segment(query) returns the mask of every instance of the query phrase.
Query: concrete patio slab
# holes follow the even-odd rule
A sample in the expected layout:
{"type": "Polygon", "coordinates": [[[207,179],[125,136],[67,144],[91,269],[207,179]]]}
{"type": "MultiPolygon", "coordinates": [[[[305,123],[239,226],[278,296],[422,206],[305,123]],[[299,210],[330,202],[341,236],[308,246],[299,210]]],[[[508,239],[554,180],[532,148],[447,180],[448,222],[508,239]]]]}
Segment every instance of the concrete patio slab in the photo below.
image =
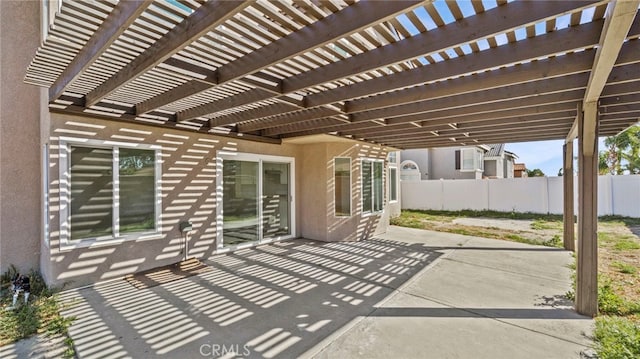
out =
{"type": "Polygon", "coordinates": [[[204,358],[220,357],[291,358],[297,357],[340,358],[360,357],[365,358],[492,358],[509,357],[579,358],[579,351],[590,346],[591,319],[577,315],[561,297],[570,286],[568,263],[572,260],[569,253],[544,247],[396,227],[392,227],[387,234],[364,242],[324,243],[306,240],[280,242],[213,257],[204,262],[212,268],[208,272],[145,289],[138,289],[122,279],[64,292],[61,298],[70,306],[62,314],[77,317],[70,330],[79,358],[204,358]]]}

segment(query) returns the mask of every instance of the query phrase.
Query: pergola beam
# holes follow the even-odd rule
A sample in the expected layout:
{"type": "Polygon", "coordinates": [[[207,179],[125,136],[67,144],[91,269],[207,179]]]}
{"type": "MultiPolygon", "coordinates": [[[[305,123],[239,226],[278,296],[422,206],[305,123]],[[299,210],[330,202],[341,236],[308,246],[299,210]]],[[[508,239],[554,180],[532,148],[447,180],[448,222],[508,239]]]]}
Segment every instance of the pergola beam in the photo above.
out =
{"type": "Polygon", "coordinates": [[[636,16],[640,0],[617,0],[609,4],[611,12],[606,18],[590,77],[584,99],[584,103],[594,102],[599,99],[605,85],[622,47],[636,16]]]}
{"type": "MultiPolygon", "coordinates": [[[[490,36],[505,32],[527,24],[536,22],[564,12],[588,7],[598,1],[572,1],[550,2],[542,6],[536,6],[534,2],[525,1],[512,3],[507,6],[501,6],[477,15],[460,20],[449,25],[455,29],[442,27],[404,39],[393,44],[359,54],[345,59],[283,80],[283,92],[288,93],[297,91],[397,63],[464,44],[474,39],[490,36]],[[499,17],[502,21],[493,21],[499,17]]],[[[215,106],[215,102],[188,110],[177,116],[182,120],[203,116],[229,109],[223,106],[215,106]]]]}
{"type": "Polygon", "coordinates": [[[327,66],[309,71],[303,75],[285,79],[283,87],[286,92],[294,91],[351,76],[388,65],[403,62],[420,56],[442,51],[449,48],[465,44],[474,39],[484,38],[506,32],[565,12],[589,7],[598,1],[569,1],[549,2],[542,6],[537,6],[534,2],[524,1],[511,3],[507,6],[500,6],[480,14],[454,22],[451,27],[441,27],[400,41],[392,45],[381,47],[327,66]]]}
{"type": "Polygon", "coordinates": [[[525,134],[505,134],[496,136],[468,137],[457,137],[454,142],[448,138],[433,138],[433,140],[429,140],[409,142],[404,143],[391,141],[387,142],[380,142],[386,145],[405,149],[412,148],[422,148],[443,147],[447,147],[465,145],[474,145],[509,142],[528,142],[560,139],[563,135],[561,130],[556,133],[546,131],[544,132],[525,134]]]}
{"type": "Polygon", "coordinates": [[[560,78],[556,78],[543,81],[537,81],[480,92],[475,92],[467,94],[451,96],[428,101],[418,102],[353,114],[351,119],[355,122],[382,118],[389,119],[389,123],[405,122],[405,120],[394,121],[390,118],[405,116],[409,114],[426,113],[441,109],[449,108],[466,107],[476,104],[489,103],[498,103],[508,99],[512,100],[515,99],[567,91],[584,89],[588,74],[576,74],[560,78]]]}
{"type": "MultiPolygon", "coordinates": [[[[586,51],[495,70],[488,73],[481,73],[445,81],[440,81],[461,74],[460,68],[467,74],[530,60],[551,54],[560,53],[597,44],[604,20],[577,27],[573,27],[537,37],[509,44],[493,49],[397,73],[309,95],[304,99],[308,107],[321,106],[354,98],[373,95],[390,91],[400,88],[419,85],[408,89],[366,98],[349,101],[346,106],[349,113],[354,113],[375,108],[380,108],[429,99],[448,96],[453,93],[460,94],[527,82],[535,79],[548,78],[589,71],[596,51],[586,51]]],[[[260,122],[266,128],[286,124],[283,119],[272,119],[260,122]]],[[[289,115],[290,123],[315,119],[301,114],[289,115]]],[[[250,116],[245,116],[246,120],[263,117],[258,110],[250,116]]],[[[257,124],[249,130],[262,129],[257,124]]],[[[268,106],[264,111],[269,111],[268,106]]]]}
{"type": "Polygon", "coordinates": [[[119,2],[108,16],[57,79],[49,88],[49,102],[57,100],[71,83],[80,77],[118,38],[136,19],[149,5],[152,1],[144,0],[132,0],[119,2]]]}
{"type": "MultiPolygon", "coordinates": [[[[381,133],[377,135],[366,136],[367,139],[378,141],[389,140],[398,140],[400,141],[420,139],[426,136],[431,137],[439,137],[478,136],[482,134],[490,134],[511,133],[526,129],[528,131],[562,128],[566,128],[570,127],[570,122],[565,121],[568,118],[558,117],[556,118],[547,118],[525,123],[509,123],[493,126],[487,126],[464,129],[453,129],[436,131],[410,132],[391,134],[381,133]]],[[[356,132],[350,134],[358,137],[362,137],[356,132]]]]}
{"type": "MultiPolygon", "coordinates": [[[[278,63],[294,57],[315,48],[323,46],[339,38],[349,36],[376,23],[385,21],[420,4],[424,0],[402,0],[385,2],[369,1],[361,1],[284,37],[234,61],[222,66],[218,70],[219,75],[218,79],[220,84],[239,79],[278,63]]],[[[233,98],[225,102],[217,101],[179,112],[176,117],[181,121],[202,116],[236,106],[233,98]]],[[[262,93],[259,100],[265,100],[276,96],[271,94],[262,93]]],[[[186,92],[187,96],[197,94],[186,92]]]]}
{"type": "Polygon", "coordinates": [[[173,55],[187,46],[191,43],[222,23],[242,9],[250,5],[253,1],[235,1],[213,0],[205,3],[141,54],[96,88],[86,95],[86,106],[89,107],[96,104],[114,91],[132,81],[169,58],[173,55]]]}
{"type": "MultiPolygon", "coordinates": [[[[513,107],[508,103],[515,103],[514,107],[558,103],[583,99],[584,89],[589,74],[583,73],[575,73],[565,77],[543,78],[536,81],[458,95],[431,99],[426,95],[427,100],[388,108],[376,109],[354,114],[350,116],[353,122],[367,121],[382,118],[389,125],[412,122],[423,121],[429,118],[436,120],[446,117],[452,118],[452,122],[457,122],[455,116],[465,116],[482,111],[491,112],[498,105],[502,108],[513,107]]],[[[635,43],[624,46],[625,65],[615,67],[611,73],[615,81],[611,81],[604,89],[603,96],[608,96],[601,101],[608,104],[613,102],[622,95],[634,92],[637,88],[636,80],[640,78],[640,67],[633,62],[627,64],[632,59],[640,60],[640,52],[634,50],[635,43]]],[[[350,125],[338,125],[330,121],[325,121],[326,125],[322,125],[322,121],[315,121],[301,122],[301,114],[292,115],[297,121],[267,129],[263,133],[271,135],[286,133],[300,132],[312,129],[320,133],[326,130],[330,131],[348,129],[350,125]],[[333,128],[339,126],[343,128],[333,128]]],[[[560,67],[567,66],[569,73],[576,71],[571,66],[572,55],[562,56],[562,61],[555,63],[560,67]]],[[[282,114],[279,118],[286,122],[286,118],[282,114]]],[[[456,93],[456,88],[452,87],[451,93],[456,93]]],[[[250,128],[255,129],[260,126],[256,124],[250,128]]],[[[445,119],[439,123],[449,123],[445,119]]],[[[544,63],[540,69],[545,69],[544,63]]],[[[272,122],[266,119],[267,124],[272,122]]],[[[461,86],[466,86],[463,81],[461,86]]],[[[475,79],[471,77],[469,81],[475,79]]]]}
{"type": "MultiPolygon", "coordinates": [[[[514,99],[507,98],[497,106],[493,103],[470,104],[470,106],[453,108],[443,107],[427,113],[412,114],[391,119],[385,121],[387,130],[392,130],[396,128],[410,128],[446,125],[450,123],[471,122],[477,119],[483,120],[519,114],[552,112],[554,108],[575,108],[575,104],[583,97],[583,90],[579,89],[565,92],[514,99]]],[[[315,134],[323,132],[340,131],[368,128],[379,126],[370,121],[365,121],[348,124],[336,124],[326,119],[320,119],[312,121],[302,122],[265,130],[262,132],[266,135],[288,134],[303,135],[315,134]]]]}
{"type": "MultiPolygon", "coordinates": [[[[517,85],[526,83],[525,78],[531,82],[541,79],[547,80],[589,71],[593,58],[593,53],[581,52],[555,58],[538,61],[514,67],[496,70],[486,74],[481,74],[457,79],[416,88],[409,90],[417,92],[414,98],[404,96],[401,91],[374,97],[371,99],[380,99],[380,102],[366,100],[366,105],[354,107],[348,104],[348,114],[365,109],[376,109],[384,107],[384,103],[392,103],[401,104],[406,102],[415,103],[447,97],[453,94],[460,95],[473,92],[482,93],[510,85],[517,85]]],[[[299,111],[269,118],[242,127],[241,131],[253,131],[266,128],[265,133],[270,134],[284,133],[298,131],[305,126],[305,121],[321,118],[323,116],[314,116],[309,112],[299,111]]],[[[613,72],[619,81],[640,78],[638,66],[617,66],[613,72]]],[[[548,103],[565,101],[562,95],[556,98],[551,95],[536,94],[536,96],[517,99],[518,104],[537,103],[548,103]]],[[[632,45],[625,46],[623,53],[626,64],[640,61],[640,53],[632,45]]],[[[419,121],[421,115],[410,115],[390,119],[386,123],[391,124],[419,121]]],[[[474,114],[474,110],[465,107],[457,108],[450,106],[445,106],[451,114],[450,116],[474,114]]],[[[314,127],[317,123],[311,122],[306,122],[310,127],[314,127]]],[[[493,110],[496,106],[488,106],[488,111],[493,110]]],[[[469,104],[469,99],[460,102],[469,104]]],[[[442,118],[434,114],[435,119],[442,118]]],[[[511,101],[512,97],[504,96],[511,101]]],[[[515,91],[516,87],[508,87],[515,91]]],[[[501,108],[506,107],[503,102],[501,108]]],[[[577,99],[584,96],[581,94],[577,99]]],[[[354,119],[358,118],[357,114],[354,119]]]]}

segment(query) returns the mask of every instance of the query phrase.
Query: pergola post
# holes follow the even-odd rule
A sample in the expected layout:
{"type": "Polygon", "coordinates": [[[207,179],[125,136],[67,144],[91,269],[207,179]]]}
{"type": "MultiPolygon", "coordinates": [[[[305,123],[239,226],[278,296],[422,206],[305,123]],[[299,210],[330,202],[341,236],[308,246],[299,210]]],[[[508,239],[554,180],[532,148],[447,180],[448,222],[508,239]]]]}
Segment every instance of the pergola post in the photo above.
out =
{"type": "Polygon", "coordinates": [[[564,249],[575,252],[574,205],[574,188],[573,165],[573,141],[568,141],[563,147],[564,166],[563,167],[563,198],[564,202],[563,219],[563,224],[564,228],[563,237],[564,249]]]}
{"type": "Polygon", "coordinates": [[[584,111],[578,122],[579,167],[578,180],[579,195],[578,226],[577,274],[576,293],[576,309],[578,313],[594,317],[598,312],[597,283],[597,182],[598,178],[597,163],[597,119],[597,102],[589,102],[584,104],[584,111]]]}

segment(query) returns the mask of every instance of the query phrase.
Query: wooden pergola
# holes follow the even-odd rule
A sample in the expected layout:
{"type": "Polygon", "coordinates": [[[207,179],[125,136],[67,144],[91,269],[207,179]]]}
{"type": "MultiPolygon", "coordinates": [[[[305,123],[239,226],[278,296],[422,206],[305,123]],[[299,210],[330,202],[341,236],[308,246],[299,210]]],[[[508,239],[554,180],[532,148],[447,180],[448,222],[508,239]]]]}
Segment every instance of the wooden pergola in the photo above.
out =
{"type": "MultiPolygon", "coordinates": [[[[46,39],[28,69],[25,82],[49,88],[50,111],[103,118],[274,143],[293,137],[328,134],[401,149],[560,139],[566,139],[564,173],[573,173],[573,139],[579,138],[579,221],[577,311],[588,315],[597,314],[597,207],[596,203],[597,137],[616,134],[638,121],[640,114],[640,18],[636,17],[640,0],[596,1],[357,1],[353,0],[213,1],[189,0],[127,1],[105,0],[90,2],[65,0],[46,39]]],[[[565,248],[573,250],[573,177],[565,175],[565,248]]]]}

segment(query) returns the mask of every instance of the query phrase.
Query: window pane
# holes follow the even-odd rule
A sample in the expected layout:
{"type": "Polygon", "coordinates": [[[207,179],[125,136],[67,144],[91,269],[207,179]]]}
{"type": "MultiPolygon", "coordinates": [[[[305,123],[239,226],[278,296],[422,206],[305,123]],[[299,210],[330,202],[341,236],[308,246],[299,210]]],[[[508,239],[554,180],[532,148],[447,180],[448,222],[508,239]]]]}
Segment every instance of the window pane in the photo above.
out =
{"type": "Polygon", "coordinates": [[[351,180],[351,162],[349,158],[335,158],[334,163],[334,175],[335,197],[334,199],[335,203],[334,208],[336,216],[351,216],[351,196],[350,192],[351,180]]]}
{"type": "Polygon", "coordinates": [[[82,147],[71,147],[70,166],[70,174],[71,178],[70,189],[71,204],[70,209],[70,236],[71,240],[113,235],[112,227],[113,223],[113,201],[112,196],[113,192],[112,173],[113,153],[112,149],[105,149],[82,147]]]}
{"type": "Polygon", "coordinates": [[[462,169],[467,170],[474,170],[474,158],[475,150],[471,149],[463,149],[461,153],[462,153],[463,160],[462,169]]]}
{"type": "Polygon", "coordinates": [[[397,169],[395,168],[390,168],[389,171],[389,176],[390,196],[390,201],[397,201],[397,169]]]}
{"type": "Polygon", "coordinates": [[[259,238],[258,221],[259,210],[258,185],[259,163],[255,162],[231,160],[223,160],[223,242],[224,246],[231,246],[243,243],[257,241],[259,238]]]}
{"type": "Polygon", "coordinates": [[[290,192],[289,185],[290,171],[288,163],[275,163],[263,162],[263,206],[262,220],[263,226],[263,238],[269,238],[291,234],[290,229],[290,192]]]}
{"type": "Polygon", "coordinates": [[[372,163],[368,161],[363,161],[362,164],[362,210],[364,213],[371,212],[372,210],[372,163]]]}
{"type": "Polygon", "coordinates": [[[383,205],[383,162],[373,162],[373,176],[374,196],[373,200],[374,204],[374,211],[382,211],[383,205]]]}
{"type": "Polygon", "coordinates": [[[119,233],[129,233],[155,229],[155,151],[151,150],[129,149],[121,148],[119,154],[119,233]]]}

